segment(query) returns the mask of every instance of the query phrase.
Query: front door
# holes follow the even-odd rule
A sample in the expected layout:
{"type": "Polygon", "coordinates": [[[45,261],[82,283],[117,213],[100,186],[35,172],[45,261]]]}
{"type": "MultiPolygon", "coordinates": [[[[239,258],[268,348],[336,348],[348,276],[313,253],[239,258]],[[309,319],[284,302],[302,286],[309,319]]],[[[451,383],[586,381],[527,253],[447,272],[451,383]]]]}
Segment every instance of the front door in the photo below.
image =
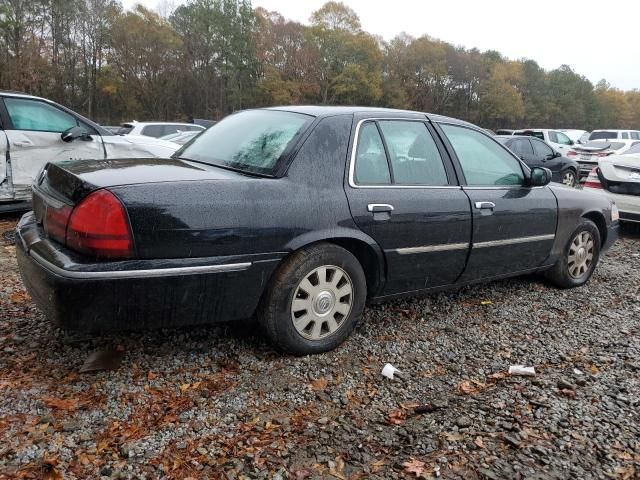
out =
{"type": "Polygon", "coordinates": [[[522,163],[505,148],[492,138],[477,130],[458,125],[442,124],[441,128],[456,155],[458,164],[466,183],[463,189],[470,200],[473,212],[473,234],[472,247],[467,266],[460,280],[462,282],[495,277],[538,268],[548,256],[554,243],[557,221],[557,200],[548,187],[527,187],[522,163]]]}
{"type": "Polygon", "coordinates": [[[12,181],[14,186],[16,200],[29,194],[32,181],[43,166],[48,162],[72,159],[104,159],[104,153],[101,137],[90,126],[84,125],[72,115],[43,101],[33,99],[14,97],[4,97],[4,103],[9,125],[5,127],[11,164],[12,181]],[[84,140],[78,139],[71,142],[62,142],[61,133],[70,128],[79,125],[85,127],[89,133],[93,133],[90,139],[84,140]]]}
{"type": "Polygon", "coordinates": [[[552,148],[544,142],[533,137],[531,140],[534,148],[535,154],[537,160],[535,166],[540,166],[548,168],[555,173],[559,172],[562,164],[560,158],[552,148]]]}
{"type": "Polygon", "coordinates": [[[362,119],[356,122],[355,141],[352,151],[348,182],[346,189],[352,216],[359,227],[379,244],[384,252],[387,268],[384,294],[415,291],[454,283],[465,268],[471,237],[471,217],[469,199],[456,183],[453,167],[443,147],[426,120],[422,118],[413,120],[387,119],[362,119]]]}

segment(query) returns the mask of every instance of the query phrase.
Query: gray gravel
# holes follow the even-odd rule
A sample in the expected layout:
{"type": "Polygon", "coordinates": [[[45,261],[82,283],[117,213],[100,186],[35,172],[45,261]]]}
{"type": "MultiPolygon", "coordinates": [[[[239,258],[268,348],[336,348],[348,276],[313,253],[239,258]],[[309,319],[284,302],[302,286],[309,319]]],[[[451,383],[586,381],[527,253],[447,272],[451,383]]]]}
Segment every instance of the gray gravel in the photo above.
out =
{"type": "MultiPolygon", "coordinates": [[[[0,474],[40,477],[57,473],[66,478],[416,478],[628,478],[638,478],[640,472],[640,233],[630,230],[605,258],[587,287],[562,292],[530,276],[367,308],[364,320],[351,339],[335,352],[312,357],[283,357],[271,350],[250,324],[90,338],[64,336],[51,327],[25,295],[15,264],[15,246],[0,244],[0,474]],[[87,374],[78,373],[86,358],[97,349],[118,349],[126,352],[118,370],[87,374]],[[535,377],[509,377],[505,370],[516,364],[536,367],[535,377]],[[403,371],[406,380],[386,380],[379,373],[387,361],[403,371]]],[[[13,219],[0,219],[0,233],[12,227],[13,219]]]]}

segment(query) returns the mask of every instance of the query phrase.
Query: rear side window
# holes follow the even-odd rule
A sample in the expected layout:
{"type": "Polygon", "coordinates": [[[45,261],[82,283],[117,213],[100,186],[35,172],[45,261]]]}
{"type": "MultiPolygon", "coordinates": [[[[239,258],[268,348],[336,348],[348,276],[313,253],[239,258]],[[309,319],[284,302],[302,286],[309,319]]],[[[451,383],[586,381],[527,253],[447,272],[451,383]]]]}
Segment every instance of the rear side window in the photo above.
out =
{"type": "Polygon", "coordinates": [[[534,152],[532,147],[530,141],[526,139],[519,139],[512,142],[510,147],[513,152],[520,156],[532,156],[534,152]]]}
{"type": "Polygon", "coordinates": [[[391,163],[394,183],[400,185],[444,186],[448,184],[447,174],[441,157],[437,147],[425,124],[420,122],[386,120],[378,122],[386,143],[391,163]]]}
{"type": "Polygon", "coordinates": [[[355,165],[355,179],[356,183],[364,185],[389,185],[391,182],[390,172],[382,140],[375,123],[364,123],[360,130],[357,147],[355,165]]]}
{"type": "Polygon", "coordinates": [[[525,183],[521,163],[490,137],[472,129],[453,125],[441,124],[442,128],[454,149],[464,173],[467,184],[471,186],[517,186],[525,183]]]}
{"type": "Polygon", "coordinates": [[[629,139],[629,136],[627,132],[622,132],[621,134],[621,138],[624,139],[629,139]]]}
{"type": "Polygon", "coordinates": [[[78,122],[75,117],[53,106],[41,101],[8,97],[4,99],[6,108],[12,123],[15,130],[34,131],[62,133],[70,128],[77,126],[78,122]]]}

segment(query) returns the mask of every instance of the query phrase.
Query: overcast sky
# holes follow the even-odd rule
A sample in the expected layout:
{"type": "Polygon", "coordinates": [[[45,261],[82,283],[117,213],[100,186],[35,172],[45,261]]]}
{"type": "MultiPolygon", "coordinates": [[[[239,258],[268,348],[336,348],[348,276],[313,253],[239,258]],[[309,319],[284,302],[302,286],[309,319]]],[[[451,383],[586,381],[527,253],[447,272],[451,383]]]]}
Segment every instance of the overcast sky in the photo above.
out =
{"type": "MultiPolygon", "coordinates": [[[[604,2],[577,0],[538,0],[530,3],[489,0],[448,0],[443,1],[407,0],[376,1],[370,0],[342,0],[359,14],[364,30],[388,39],[403,31],[413,36],[426,35],[469,48],[476,47],[483,51],[493,49],[513,59],[528,58],[535,60],[545,69],[554,69],[565,63],[595,83],[604,77],[615,87],[627,90],[640,88],[640,0],[611,0],[604,2]]],[[[324,4],[326,0],[252,0],[253,5],[280,12],[286,18],[307,23],[311,13],[324,4]]],[[[155,9],[161,1],[181,3],[185,0],[122,0],[126,8],[138,2],[155,9]]]]}

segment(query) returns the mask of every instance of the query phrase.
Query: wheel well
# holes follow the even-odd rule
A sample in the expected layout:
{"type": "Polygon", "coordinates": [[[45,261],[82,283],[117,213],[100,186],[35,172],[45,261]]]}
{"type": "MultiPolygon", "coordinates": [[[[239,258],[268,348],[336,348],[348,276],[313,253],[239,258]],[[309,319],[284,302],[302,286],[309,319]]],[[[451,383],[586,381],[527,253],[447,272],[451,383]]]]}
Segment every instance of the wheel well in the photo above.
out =
{"type": "Polygon", "coordinates": [[[364,271],[367,284],[368,297],[374,295],[380,290],[382,280],[382,273],[380,269],[378,256],[373,248],[363,241],[351,238],[335,238],[323,240],[339,246],[347,250],[354,255],[361,265],[364,271]]]}
{"type": "Polygon", "coordinates": [[[597,212],[589,212],[585,214],[584,213],[583,218],[587,218],[595,223],[599,231],[601,240],[601,245],[606,242],[607,230],[606,222],[604,217],[601,213],[597,212]]]}

